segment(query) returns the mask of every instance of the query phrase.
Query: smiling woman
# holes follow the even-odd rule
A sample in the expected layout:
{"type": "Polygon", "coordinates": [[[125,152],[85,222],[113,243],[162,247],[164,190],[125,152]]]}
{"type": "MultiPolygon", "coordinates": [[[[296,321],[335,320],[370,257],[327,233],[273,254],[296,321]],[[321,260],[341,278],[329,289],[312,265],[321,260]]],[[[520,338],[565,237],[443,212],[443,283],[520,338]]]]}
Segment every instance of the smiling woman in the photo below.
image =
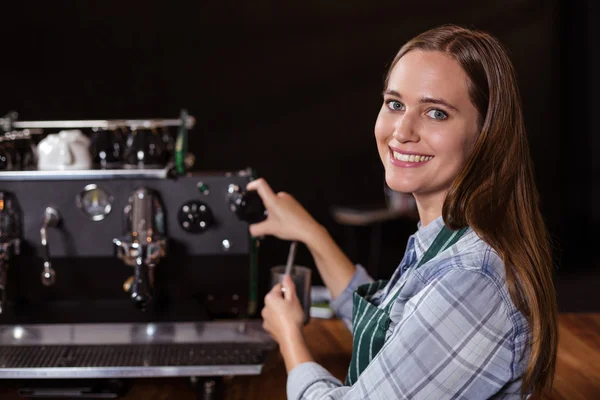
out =
{"type": "MultiPolygon", "coordinates": [[[[313,361],[302,335],[302,311],[294,290],[281,291],[279,284],[265,297],[264,327],[278,342],[289,374],[287,389],[289,399],[350,399],[383,398],[447,399],[521,398],[551,385],[555,365],[557,336],[555,296],[551,277],[552,263],[547,233],[540,213],[514,70],[505,51],[497,40],[485,33],[447,25],[424,33],[405,44],[393,61],[385,83],[383,103],[375,127],[375,135],[388,186],[397,191],[413,194],[421,217],[417,232],[409,237],[405,256],[389,281],[373,281],[361,266],[354,266],[325,231],[290,194],[274,193],[263,178],[249,184],[248,189],[258,191],[268,211],[268,219],[249,228],[254,236],[270,234],[283,239],[303,241],[311,251],[320,274],[334,297],[331,305],[353,330],[353,352],[345,385],[313,361]]],[[[292,280],[284,279],[283,287],[294,289],[292,280]]]]}
{"type": "Polygon", "coordinates": [[[478,111],[470,100],[468,90],[468,76],[454,59],[442,52],[413,50],[398,60],[388,77],[383,104],[376,123],[375,130],[379,153],[385,167],[387,184],[395,191],[415,194],[422,224],[426,225],[438,216],[436,204],[441,204],[446,191],[464,164],[477,137],[478,127],[478,111]],[[417,156],[420,162],[414,162],[417,156]]]}

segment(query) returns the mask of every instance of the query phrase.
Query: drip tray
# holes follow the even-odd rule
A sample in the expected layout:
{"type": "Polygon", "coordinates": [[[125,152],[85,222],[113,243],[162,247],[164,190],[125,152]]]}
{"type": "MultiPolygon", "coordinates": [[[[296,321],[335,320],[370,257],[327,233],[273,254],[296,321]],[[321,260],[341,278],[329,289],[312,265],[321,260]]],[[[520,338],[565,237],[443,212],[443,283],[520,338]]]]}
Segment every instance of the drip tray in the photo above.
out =
{"type": "MultiPolygon", "coordinates": [[[[170,324],[167,330],[173,334],[169,344],[163,334],[162,343],[146,339],[146,343],[138,343],[142,340],[131,334],[127,343],[83,344],[53,343],[46,334],[46,340],[35,340],[31,338],[24,343],[0,343],[0,378],[107,378],[130,377],[186,376],[253,375],[260,374],[265,360],[275,345],[271,340],[261,340],[251,328],[243,331],[238,330],[236,339],[227,334],[227,325],[208,326],[204,324],[195,342],[179,343],[177,337],[191,339],[184,334],[188,329],[180,324],[170,324]],[[216,341],[212,336],[220,330],[226,341],[216,341]],[[37,341],[51,343],[33,344],[37,341]]],[[[105,326],[98,324],[93,330],[89,325],[84,328],[94,332],[94,341],[98,341],[102,336],[102,329],[109,327],[108,331],[115,331],[115,325],[105,326]]],[[[137,329],[126,329],[120,332],[138,332],[142,331],[138,325],[137,329]]],[[[72,336],[71,341],[85,342],[80,333],[76,341],[72,336]]],[[[157,331],[165,331],[165,326],[152,326],[157,331]]],[[[43,328],[37,327],[38,333],[43,332],[43,328]]],[[[134,325],[126,325],[122,327],[130,328],[134,325]]],[[[45,328],[46,333],[51,331],[45,328]]]]}

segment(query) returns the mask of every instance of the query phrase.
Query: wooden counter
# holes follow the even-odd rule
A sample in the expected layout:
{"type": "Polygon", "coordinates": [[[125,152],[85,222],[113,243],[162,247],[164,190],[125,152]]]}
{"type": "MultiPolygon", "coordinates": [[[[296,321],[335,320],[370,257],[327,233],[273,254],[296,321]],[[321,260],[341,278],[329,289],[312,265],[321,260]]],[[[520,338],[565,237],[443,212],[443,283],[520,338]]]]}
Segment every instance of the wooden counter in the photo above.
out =
{"type": "MultiPolygon", "coordinates": [[[[560,319],[560,338],[557,369],[553,393],[541,396],[542,399],[594,400],[600,398],[600,314],[561,314],[560,319]]],[[[311,352],[317,361],[343,381],[350,361],[352,338],[350,333],[340,320],[323,320],[313,319],[305,329],[311,352]]],[[[285,399],[286,373],[281,355],[277,352],[268,359],[261,376],[242,376],[227,378],[224,385],[225,393],[224,400],[270,400],[285,399]]],[[[152,400],[192,400],[197,397],[188,380],[184,378],[162,378],[158,379],[142,379],[134,380],[128,394],[121,399],[152,400]]],[[[0,399],[12,400],[23,399],[14,392],[20,385],[19,381],[0,381],[0,399]]]]}

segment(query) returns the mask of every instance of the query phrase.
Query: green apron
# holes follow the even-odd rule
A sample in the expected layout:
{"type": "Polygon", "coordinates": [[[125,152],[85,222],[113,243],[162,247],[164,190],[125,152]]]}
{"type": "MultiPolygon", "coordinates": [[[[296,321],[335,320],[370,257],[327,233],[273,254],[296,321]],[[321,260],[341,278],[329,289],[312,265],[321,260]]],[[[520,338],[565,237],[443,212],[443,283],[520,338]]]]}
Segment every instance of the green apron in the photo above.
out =
{"type": "MultiPolygon", "coordinates": [[[[388,281],[382,280],[359,286],[353,296],[353,353],[346,381],[346,385],[352,386],[357,381],[359,376],[383,347],[390,322],[389,313],[396,299],[400,293],[407,280],[401,286],[392,297],[385,307],[379,308],[371,303],[372,296],[378,291],[384,288],[388,281]]],[[[444,226],[415,268],[417,269],[430,260],[457,242],[467,229],[466,227],[456,231],[450,230],[444,226]]]]}

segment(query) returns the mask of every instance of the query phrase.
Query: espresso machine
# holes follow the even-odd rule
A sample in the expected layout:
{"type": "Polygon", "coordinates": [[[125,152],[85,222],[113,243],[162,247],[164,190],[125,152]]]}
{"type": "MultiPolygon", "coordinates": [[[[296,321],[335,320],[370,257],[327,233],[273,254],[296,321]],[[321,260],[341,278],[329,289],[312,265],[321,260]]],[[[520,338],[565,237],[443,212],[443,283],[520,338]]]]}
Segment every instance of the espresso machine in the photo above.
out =
{"type": "Polygon", "coordinates": [[[247,183],[253,179],[253,171],[190,172],[194,157],[187,153],[187,133],[196,121],[184,111],[176,119],[56,121],[19,121],[15,112],[0,119],[0,340],[0,379],[117,379],[143,377],[204,377],[209,389],[221,375],[259,375],[266,358],[275,345],[262,326],[257,314],[257,241],[249,235],[248,224],[265,219],[265,210],[256,193],[244,191],[247,183]]]}

